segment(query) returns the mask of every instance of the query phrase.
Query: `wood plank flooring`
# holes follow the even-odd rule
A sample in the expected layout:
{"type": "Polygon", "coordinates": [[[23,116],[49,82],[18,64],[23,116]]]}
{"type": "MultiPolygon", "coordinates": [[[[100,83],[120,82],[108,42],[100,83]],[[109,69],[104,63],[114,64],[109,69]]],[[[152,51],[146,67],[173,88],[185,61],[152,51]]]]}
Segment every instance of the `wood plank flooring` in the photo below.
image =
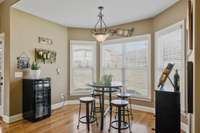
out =
{"type": "MultiPolygon", "coordinates": [[[[78,106],[76,105],[68,105],[64,107],[53,111],[53,112],[51,117],[41,121],[33,123],[30,122],[25,120],[22,120],[12,124],[6,124],[2,122],[1,121],[0,128],[0,133],[88,133],[84,124],[80,124],[80,128],[76,129],[77,124],[78,112],[78,106]]],[[[132,133],[153,133],[155,132],[151,130],[154,126],[154,119],[153,114],[134,110],[134,118],[132,121],[132,133]]],[[[91,130],[89,133],[108,133],[109,118],[109,114],[106,118],[105,122],[104,131],[102,132],[100,131],[100,127],[98,127],[95,123],[91,125],[91,130]]],[[[111,129],[111,133],[117,133],[117,130],[113,129],[111,129]]],[[[128,129],[121,132],[124,133],[129,133],[128,129]]]]}

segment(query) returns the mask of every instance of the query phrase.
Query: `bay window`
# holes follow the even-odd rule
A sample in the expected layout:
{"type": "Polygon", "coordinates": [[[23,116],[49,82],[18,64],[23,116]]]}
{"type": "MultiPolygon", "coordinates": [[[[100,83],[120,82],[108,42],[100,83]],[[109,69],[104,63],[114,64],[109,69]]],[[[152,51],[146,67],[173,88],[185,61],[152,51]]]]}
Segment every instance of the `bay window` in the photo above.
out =
{"type": "Polygon", "coordinates": [[[70,95],[88,95],[91,90],[91,88],[86,85],[91,82],[96,80],[96,42],[88,41],[70,41],[70,95]]]}
{"type": "Polygon", "coordinates": [[[150,61],[151,57],[150,53],[150,46],[151,42],[150,35],[141,35],[143,36],[139,36],[123,39],[119,39],[108,41],[105,42],[101,47],[101,75],[107,74],[111,74],[113,77],[113,81],[118,81],[122,82],[128,92],[132,93],[133,97],[137,98],[148,99],[151,97],[150,76],[150,61]]]}
{"type": "MultiPolygon", "coordinates": [[[[175,65],[173,70],[169,76],[173,80],[174,75],[175,73],[175,69],[177,69],[180,76],[180,83],[181,101],[181,105],[182,111],[184,110],[185,102],[185,71],[186,73],[185,64],[185,55],[186,55],[185,51],[185,47],[184,28],[184,22],[180,22],[167,28],[161,30],[155,33],[155,88],[159,81],[160,76],[164,68],[165,67],[166,67],[168,63],[174,63],[175,65]]],[[[170,82],[167,80],[165,84],[164,89],[167,91],[173,91],[173,86],[171,86],[170,82]]]]}

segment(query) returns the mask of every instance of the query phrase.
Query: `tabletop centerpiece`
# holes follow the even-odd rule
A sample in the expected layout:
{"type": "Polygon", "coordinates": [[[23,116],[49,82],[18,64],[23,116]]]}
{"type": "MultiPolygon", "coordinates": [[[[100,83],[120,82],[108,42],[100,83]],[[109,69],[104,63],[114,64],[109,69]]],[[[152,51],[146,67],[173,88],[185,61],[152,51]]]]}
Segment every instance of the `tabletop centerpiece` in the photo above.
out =
{"type": "Polygon", "coordinates": [[[112,83],[112,75],[110,74],[104,74],[99,81],[96,82],[96,84],[101,85],[105,85],[110,86],[112,83]]]}

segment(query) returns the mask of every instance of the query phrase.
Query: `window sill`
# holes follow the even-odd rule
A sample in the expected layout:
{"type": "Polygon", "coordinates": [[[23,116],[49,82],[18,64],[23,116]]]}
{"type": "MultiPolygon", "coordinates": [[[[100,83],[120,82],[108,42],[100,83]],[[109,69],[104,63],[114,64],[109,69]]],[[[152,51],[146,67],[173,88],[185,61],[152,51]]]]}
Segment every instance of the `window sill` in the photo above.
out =
{"type": "Polygon", "coordinates": [[[152,98],[143,98],[135,97],[131,97],[131,100],[134,100],[147,102],[152,102],[152,98]]]}

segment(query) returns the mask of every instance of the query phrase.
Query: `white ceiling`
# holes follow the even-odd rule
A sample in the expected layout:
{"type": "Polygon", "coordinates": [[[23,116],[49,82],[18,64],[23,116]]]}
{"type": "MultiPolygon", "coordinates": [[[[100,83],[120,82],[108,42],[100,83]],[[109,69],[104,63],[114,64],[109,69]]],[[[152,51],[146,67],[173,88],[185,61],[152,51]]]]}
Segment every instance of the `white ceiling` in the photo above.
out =
{"type": "Polygon", "coordinates": [[[97,6],[105,6],[104,12],[105,20],[108,26],[112,26],[130,22],[144,19],[152,17],[158,14],[174,4],[179,0],[22,0],[12,6],[20,10],[42,18],[52,21],[65,26],[73,27],[77,27],[90,28],[94,26],[97,21],[97,17],[98,11],[97,6]]]}

